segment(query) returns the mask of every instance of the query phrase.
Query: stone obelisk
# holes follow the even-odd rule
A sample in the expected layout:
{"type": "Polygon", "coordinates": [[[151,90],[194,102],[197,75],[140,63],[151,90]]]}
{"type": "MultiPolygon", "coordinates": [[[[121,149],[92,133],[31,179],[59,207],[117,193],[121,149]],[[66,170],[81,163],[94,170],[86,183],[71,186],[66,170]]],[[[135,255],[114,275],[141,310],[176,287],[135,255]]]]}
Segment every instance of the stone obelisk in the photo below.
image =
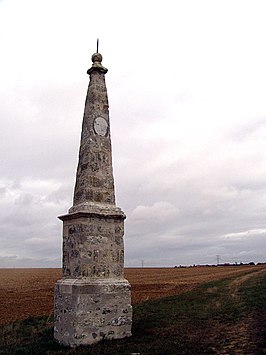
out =
{"type": "Polygon", "coordinates": [[[107,69],[102,66],[102,56],[98,51],[92,55],[92,65],[88,72],[90,80],[85,104],[78,164],[74,194],[73,203],[67,214],[59,217],[63,222],[63,276],[55,285],[55,314],[54,337],[61,344],[73,346],[92,344],[104,339],[116,339],[131,336],[132,313],[130,285],[124,277],[124,245],[123,241],[125,213],[116,206],[113,173],[108,99],[105,81],[105,76],[107,69]]]}

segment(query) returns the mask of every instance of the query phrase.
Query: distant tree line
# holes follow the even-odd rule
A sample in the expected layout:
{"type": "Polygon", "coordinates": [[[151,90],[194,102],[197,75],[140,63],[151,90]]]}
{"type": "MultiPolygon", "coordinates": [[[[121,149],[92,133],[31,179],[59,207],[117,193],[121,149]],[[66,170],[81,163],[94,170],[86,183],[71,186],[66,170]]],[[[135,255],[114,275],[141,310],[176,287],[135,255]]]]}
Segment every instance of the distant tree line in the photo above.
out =
{"type": "Polygon", "coordinates": [[[246,263],[240,262],[241,263],[234,262],[236,263],[228,263],[210,264],[195,264],[187,266],[184,265],[174,266],[174,268],[183,268],[200,267],[213,267],[230,266],[245,266],[252,265],[250,266],[261,265],[266,265],[266,263],[258,262],[260,263],[250,262],[246,263]]]}

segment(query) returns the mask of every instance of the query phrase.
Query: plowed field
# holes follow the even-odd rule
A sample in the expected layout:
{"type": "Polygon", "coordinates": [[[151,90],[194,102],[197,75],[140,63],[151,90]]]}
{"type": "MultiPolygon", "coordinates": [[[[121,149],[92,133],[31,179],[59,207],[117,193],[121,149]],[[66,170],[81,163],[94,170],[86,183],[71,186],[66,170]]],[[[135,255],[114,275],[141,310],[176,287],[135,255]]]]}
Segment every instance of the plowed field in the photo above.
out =
{"type": "MultiPolygon", "coordinates": [[[[55,282],[61,277],[61,269],[0,269],[0,324],[8,323],[16,320],[25,319],[31,316],[37,316],[48,315],[53,312],[53,290],[55,282]]],[[[181,268],[130,268],[125,270],[125,276],[132,285],[132,304],[147,300],[182,293],[192,289],[199,284],[209,281],[221,279],[232,276],[245,274],[251,272],[258,271],[266,266],[234,266],[230,267],[203,267],[181,268]]]]}

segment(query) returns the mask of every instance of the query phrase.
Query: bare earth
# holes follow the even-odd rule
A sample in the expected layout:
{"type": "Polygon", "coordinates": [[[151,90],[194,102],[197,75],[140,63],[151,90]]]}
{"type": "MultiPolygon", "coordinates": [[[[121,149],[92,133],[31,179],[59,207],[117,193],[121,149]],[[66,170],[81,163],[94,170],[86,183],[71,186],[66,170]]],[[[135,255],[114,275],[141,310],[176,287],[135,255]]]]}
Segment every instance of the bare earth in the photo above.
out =
{"type": "MultiPolygon", "coordinates": [[[[48,315],[53,312],[53,290],[55,282],[61,277],[61,269],[0,269],[0,325],[18,320],[26,319],[31,316],[37,316],[48,315]]],[[[225,278],[230,276],[243,275],[249,272],[256,272],[266,267],[264,266],[233,266],[229,267],[202,267],[180,268],[129,268],[125,270],[125,276],[131,284],[132,288],[132,304],[147,300],[182,293],[190,290],[201,283],[225,278]]]]}

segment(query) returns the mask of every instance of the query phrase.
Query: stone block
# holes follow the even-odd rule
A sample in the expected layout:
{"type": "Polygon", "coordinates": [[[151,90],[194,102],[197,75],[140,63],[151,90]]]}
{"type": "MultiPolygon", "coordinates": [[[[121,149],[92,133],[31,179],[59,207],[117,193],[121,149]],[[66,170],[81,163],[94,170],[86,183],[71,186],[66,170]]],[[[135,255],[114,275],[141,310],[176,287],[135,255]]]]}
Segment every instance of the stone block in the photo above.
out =
{"type": "Polygon", "coordinates": [[[56,340],[60,343],[67,346],[75,346],[92,344],[104,339],[117,339],[131,336],[132,312],[130,286],[127,280],[123,279],[119,280],[114,279],[102,280],[94,280],[66,279],[57,281],[55,288],[55,314],[54,335],[56,340]]]}

